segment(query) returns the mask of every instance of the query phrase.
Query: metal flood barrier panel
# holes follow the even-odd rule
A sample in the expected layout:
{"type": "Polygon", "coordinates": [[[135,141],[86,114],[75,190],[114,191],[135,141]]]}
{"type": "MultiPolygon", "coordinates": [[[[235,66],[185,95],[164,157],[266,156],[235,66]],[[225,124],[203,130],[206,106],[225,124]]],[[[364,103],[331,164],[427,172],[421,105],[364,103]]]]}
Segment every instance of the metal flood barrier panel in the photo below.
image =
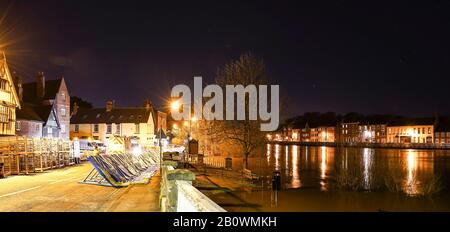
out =
{"type": "Polygon", "coordinates": [[[91,184],[116,187],[125,187],[132,184],[147,184],[159,168],[159,156],[154,152],[145,152],[139,155],[125,154],[100,155],[92,156],[88,156],[87,160],[92,164],[93,168],[91,171],[81,183],[86,184],[91,184]]]}

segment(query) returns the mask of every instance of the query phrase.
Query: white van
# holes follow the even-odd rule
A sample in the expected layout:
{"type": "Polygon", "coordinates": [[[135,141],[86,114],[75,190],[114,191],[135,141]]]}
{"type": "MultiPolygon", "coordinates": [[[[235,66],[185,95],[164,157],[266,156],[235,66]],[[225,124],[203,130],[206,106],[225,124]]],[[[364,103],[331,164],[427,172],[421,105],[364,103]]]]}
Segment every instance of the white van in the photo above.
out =
{"type": "Polygon", "coordinates": [[[96,145],[97,146],[100,153],[105,153],[106,151],[106,147],[103,142],[102,142],[98,140],[80,139],[79,140],[79,144],[81,156],[81,159],[84,160],[89,154],[90,156],[95,149],[96,145]]]}

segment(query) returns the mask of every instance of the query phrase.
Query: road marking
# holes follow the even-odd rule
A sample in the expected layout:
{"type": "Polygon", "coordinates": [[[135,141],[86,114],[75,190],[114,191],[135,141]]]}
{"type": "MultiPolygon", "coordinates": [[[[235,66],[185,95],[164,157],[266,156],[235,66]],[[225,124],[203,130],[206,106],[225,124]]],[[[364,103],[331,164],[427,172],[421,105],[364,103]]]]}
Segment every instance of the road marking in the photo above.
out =
{"type": "Polygon", "coordinates": [[[42,186],[37,186],[32,188],[31,188],[18,191],[2,195],[0,195],[0,198],[5,197],[11,196],[14,195],[25,192],[35,189],[39,188],[42,186]]]}

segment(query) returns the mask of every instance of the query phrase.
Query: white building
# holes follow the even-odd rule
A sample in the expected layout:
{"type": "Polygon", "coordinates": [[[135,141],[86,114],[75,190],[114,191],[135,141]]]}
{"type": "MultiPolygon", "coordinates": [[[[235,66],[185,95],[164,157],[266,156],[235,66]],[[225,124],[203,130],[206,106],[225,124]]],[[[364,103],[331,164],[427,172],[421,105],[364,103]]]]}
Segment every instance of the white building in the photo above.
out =
{"type": "Polygon", "coordinates": [[[101,140],[107,144],[117,138],[134,138],[138,140],[141,145],[150,145],[155,143],[156,136],[155,138],[156,113],[149,101],[147,101],[143,107],[114,108],[112,101],[108,101],[106,107],[107,108],[83,109],[79,109],[75,108],[71,118],[70,132],[71,138],[88,138],[96,140],[101,140]]]}

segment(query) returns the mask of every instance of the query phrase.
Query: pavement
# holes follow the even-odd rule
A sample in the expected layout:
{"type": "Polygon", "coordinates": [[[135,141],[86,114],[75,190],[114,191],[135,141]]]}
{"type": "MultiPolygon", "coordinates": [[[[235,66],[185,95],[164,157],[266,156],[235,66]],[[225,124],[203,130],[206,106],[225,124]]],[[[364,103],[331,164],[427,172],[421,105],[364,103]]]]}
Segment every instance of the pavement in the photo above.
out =
{"type": "Polygon", "coordinates": [[[91,163],[83,163],[80,165],[47,171],[45,172],[28,175],[14,176],[10,176],[4,179],[0,179],[0,212],[160,212],[159,204],[160,178],[159,174],[155,175],[151,180],[149,184],[143,185],[134,185],[122,188],[117,188],[84,184],[79,183],[92,169],[91,163]]]}

